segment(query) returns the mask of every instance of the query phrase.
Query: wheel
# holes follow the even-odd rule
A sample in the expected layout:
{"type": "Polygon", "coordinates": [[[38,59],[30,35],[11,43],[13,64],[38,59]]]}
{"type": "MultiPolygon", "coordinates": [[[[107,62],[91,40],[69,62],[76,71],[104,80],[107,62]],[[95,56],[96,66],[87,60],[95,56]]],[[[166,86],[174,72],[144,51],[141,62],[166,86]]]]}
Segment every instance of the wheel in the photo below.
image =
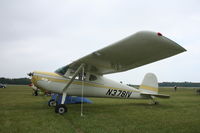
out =
{"type": "Polygon", "coordinates": [[[65,114],[63,113],[67,112],[67,108],[64,104],[60,104],[55,107],[55,112],[61,114],[65,114]]]}
{"type": "Polygon", "coordinates": [[[154,104],[157,105],[160,103],[157,101],[155,101],[154,104]]]}
{"type": "Polygon", "coordinates": [[[48,106],[51,107],[55,107],[57,104],[57,102],[53,99],[52,99],[48,101],[48,106]]]}

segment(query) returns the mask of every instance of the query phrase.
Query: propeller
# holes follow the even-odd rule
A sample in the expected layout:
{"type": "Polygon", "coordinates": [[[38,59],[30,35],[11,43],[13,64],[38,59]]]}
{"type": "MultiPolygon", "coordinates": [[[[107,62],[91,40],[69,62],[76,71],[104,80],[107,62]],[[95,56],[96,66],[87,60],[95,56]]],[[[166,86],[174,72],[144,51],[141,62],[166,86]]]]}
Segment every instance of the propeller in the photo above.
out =
{"type": "Polygon", "coordinates": [[[31,72],[26,74],[31,77],[33,76],[33,72],[31,72]]]}

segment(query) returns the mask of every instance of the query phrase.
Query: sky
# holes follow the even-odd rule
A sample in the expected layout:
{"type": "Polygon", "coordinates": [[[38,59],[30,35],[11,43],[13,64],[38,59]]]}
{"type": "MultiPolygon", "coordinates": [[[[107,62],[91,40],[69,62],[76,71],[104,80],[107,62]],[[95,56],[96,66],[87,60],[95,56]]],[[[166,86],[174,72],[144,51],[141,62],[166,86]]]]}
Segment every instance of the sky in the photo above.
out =
{"type": "Polygon", "coordinates": [[[200,4],[199,0],[145,0],[59,0],[0,0],[0,77],[14,78],[27,77],[26,73],[36,70],[53,72],[58,68],[68,64],[86,55],[111,44],[139,31],[146,30],[151,31],[160,32],[165,36],[175,41],[187,50],[187,52],[153,63],[124,72],[106,75],[105,76],[114,80],[132,84],[140,84],[145,74],[151,72],[156,74],[160,83],[166,81],[170,82],[174,81],[179,82],[200,82],[200,51],[200,4]]]}

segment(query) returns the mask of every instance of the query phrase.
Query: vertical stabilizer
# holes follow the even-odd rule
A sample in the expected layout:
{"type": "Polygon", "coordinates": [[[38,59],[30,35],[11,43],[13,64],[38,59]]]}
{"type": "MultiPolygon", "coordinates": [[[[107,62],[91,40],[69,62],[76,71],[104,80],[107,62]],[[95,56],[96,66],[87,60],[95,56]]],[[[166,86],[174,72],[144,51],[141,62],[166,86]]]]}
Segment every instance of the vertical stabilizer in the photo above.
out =
{"type": "Polygon", "coordinates": [[[142,93],[154,94],[158,94],[158,83],[156,75],[152,73],[147,73],[144,78],[141,85],[140,85],[139,89],[140,89],[142,93]]]}

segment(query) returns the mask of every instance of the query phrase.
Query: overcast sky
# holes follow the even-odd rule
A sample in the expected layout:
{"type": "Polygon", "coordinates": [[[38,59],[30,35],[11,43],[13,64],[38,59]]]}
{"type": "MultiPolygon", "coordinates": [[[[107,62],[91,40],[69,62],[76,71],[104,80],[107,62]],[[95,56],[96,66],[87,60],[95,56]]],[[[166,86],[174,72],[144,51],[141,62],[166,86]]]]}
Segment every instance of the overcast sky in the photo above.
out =
{"type": "Polygon", "coordinates": [[[148,0],[0,0],[0,77],[7,77],[11,78],[26,77],[26,73],[36,70],[47,71],[53,72],[60,67],[66,65],[79,58],[115,42],[124,38],[138,31],[145,30],[160,32],[165,36],[173,40],[188,50],[187,52],[150,64],[125,72],[105,76],[118,81],[122,81],[125,83],[140,84],[145,73],[151,72],[155,73],[158,77],[159,82],[168,81],[188,81],[199,82],[200,78],[200,4],[199,0],[148,0]]]}

